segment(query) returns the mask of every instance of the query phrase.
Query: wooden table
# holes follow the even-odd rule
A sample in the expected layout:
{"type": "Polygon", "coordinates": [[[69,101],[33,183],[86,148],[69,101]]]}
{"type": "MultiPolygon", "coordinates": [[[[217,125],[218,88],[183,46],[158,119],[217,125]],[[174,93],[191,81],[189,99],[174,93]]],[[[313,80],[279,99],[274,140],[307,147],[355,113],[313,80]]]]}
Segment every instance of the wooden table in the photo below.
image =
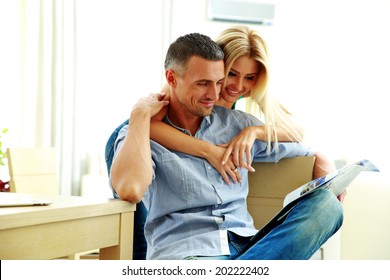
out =
{"type": "Polygon", "coordinates": [[[0,195],[19,196],[29,196],[34,198],[50,200],[53,204],[46,206],[11,207],[0,207],[0,259],[53,259],[100,248],[99,259],[131,259],[133,247],[133,228],[135,205],[121,200],[88,198],[71,196],[57,196],[29,195],[17,193],[0,193],[0,195]]]}

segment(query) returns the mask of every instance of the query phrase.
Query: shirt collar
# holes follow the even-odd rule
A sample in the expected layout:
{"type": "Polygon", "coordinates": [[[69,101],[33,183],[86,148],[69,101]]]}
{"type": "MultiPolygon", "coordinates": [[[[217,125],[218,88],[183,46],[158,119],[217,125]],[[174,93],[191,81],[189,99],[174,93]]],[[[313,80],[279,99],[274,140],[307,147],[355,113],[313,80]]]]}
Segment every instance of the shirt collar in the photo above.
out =
{"type": "MultiPolygon", "coordinates": [[[[188,134],[188,135],[192,136],[191,132],[188,130],[177,126],[173,124],[170,120],[168,116],[168,114],[166,114],[163,120],[164,122],[181,131],[184,133],[188,134]]],[[[213,114],[214,114],[214,107],[211,114],[211,115],[208,116],[203,117],[201,124],[197,131],[204,128],[206,124],[209,125],[210,125],[212,121],[211,120],[211,116],[213,114]]]]}

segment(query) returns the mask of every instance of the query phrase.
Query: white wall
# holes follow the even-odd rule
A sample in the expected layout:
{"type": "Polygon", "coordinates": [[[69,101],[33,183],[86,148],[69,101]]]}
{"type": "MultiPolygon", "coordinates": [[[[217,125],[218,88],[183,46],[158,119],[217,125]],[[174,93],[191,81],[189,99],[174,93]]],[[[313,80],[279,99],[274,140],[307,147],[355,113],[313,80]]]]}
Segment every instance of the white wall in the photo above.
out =
{"type": "Polygon", "coordinates": [[[389,202],[390,194],[390,178],[382,174],[372,173],[365,173],[360,175],[349,187],[346,199],[344,203],[344,222],[341,231],[341,258],[349,260],[390,260],[390,218],[389,220],[390,212],[389,202]]]}
{"type": "Polygon", "coordinates": [[[103,154],[105,144],[114,128],[128,118],[134,102],[142,96],[158,91],[161,87],[162,61],[162,33],[163,23],[162,16],[163,2],[151,0],[133,2],[135,1],[119,0],[110,1],[102,0],[86,0],[77,2],[77,45],[78,49],[77,58],[77,122],[78,130],[77,141],[80,153],[86,154],[99,155],[103,154]]]}
{"type": "MultiPolygon", "coordinates": [[[[390,26],[390,2],[385,0],[375,0],[371,1],[355,0],[298,0],[292,1],[274,0],[276,7],[274,26],[250,25],[261,33],[269,45],[271,57],[271,90],[290,108],[306,129],[309,143],[326,152],[336,159],[342,158],[351,161],[366,157],[373,160],[384,171],[389,171],[390,167],[380,145],[375,139],[386,140],[385,120],[386,104],[385,99],[390,92],[390,85],[387,81],[390,62],[390,40],[387,40],[388,26],[390,26]]],[[[211,22],[206,18],[207,1],[171,0],[173,6],[170,33],[171,40],[188,32],[201,32],[215,38],[219,32],[234,23],[211,22]]],[[[266,2],[261,0],[255,2],[266,2]]]]}
{"type": "Polygon", "coordinates": [[[390,2],[381,0],[365,1],[279,1],[275,30],[275,43],[272,50],[272,61],[274,69],[273,89],[294,111],[308,132],[309,142],[316,145],[336,159],[345,159],[348,163],[363,158],[368,158],[379,167],[382,173],[362,174],[350,185],[344,204],[345,219],[341,234],[341,258],[346,259],[390,259],[390,244],[387,239],[390,234],[390,224],[387,218],[390,212],[390,206],[388,202],[390,198],[390,166],[386,144],[388,136],[386,121],[387,100],[390,90],[388,66],[390,62],[390,42],[387,35],[390,24],[390,2]]]}
{"type": "Polygon", "coordinates": [[[389,1],[378,0],[368,1],[352,1],[347,0],[313,1],[299,0],[295,1],[279,1],[275,31],[276,41],[274,45],[272,62],[274,67],[274,89],[277,94],[281,94],[288,104],[291,105],[309,131],[310,140],[314,143],[318,143],[337,158],[342,157],[353,160],[368,156],[384,170],[389,171],[389,165],[379,140],[386,140],[385,120],[386,104],[385,99],[390,91],[390,86],[386,79],[389,73],[388,66],[390,62],[388,33],[390,5],[389,1]]]}

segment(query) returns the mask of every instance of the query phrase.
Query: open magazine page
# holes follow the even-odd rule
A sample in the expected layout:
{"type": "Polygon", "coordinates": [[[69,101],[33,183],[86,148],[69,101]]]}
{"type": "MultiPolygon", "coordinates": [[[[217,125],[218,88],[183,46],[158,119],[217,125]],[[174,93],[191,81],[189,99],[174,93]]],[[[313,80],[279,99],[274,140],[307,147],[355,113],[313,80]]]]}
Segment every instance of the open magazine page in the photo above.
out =
{"type": "Polygon", "coordinates": [[[247,249],[260,240],[274,228],[283,222],[283,221],[288,214],[295,206],[295,205],[307,195],[321,188],[328,188],[337,196],[342,193],[361,171],[379,171],[369,160],[362,160],[360,161],[342,168],[333,173],[313,180],[295,190],[287,195],[284,201],[283,208],[262,228],[258,232],[258,233],[251,238],[247,245],[247,249]]]}
{"type": "Polygon", "coordinates": [[[355,163],[344,167],[331,174],[326,175],[313,180],[307,183],[286,195],[283,205],[283,207],[300,197],[308,194],[320,188],[326,188],[332,191],[336,196],[340,195],[357,176],[361,171],[374,171],[379,172],[378,168],[376,167],[368,160],[364,159],[355,163]]]}

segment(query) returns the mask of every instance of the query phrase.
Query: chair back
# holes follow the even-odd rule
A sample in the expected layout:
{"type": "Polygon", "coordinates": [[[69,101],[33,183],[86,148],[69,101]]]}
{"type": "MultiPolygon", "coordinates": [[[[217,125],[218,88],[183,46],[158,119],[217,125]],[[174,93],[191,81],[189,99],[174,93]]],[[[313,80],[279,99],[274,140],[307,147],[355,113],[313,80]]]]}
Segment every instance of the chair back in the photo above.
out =
{"type": "Polygon", "coordinates": [[[129,118],[122,123],[113,131],[108,140],[105,147],[105,158],[108,176],[110,176],[110,172],[113,159],[114,155],[114,149],[116,140],[119,133],[122,128],[129,123],[129,118]]]}
{"type": "Polygon", "coordinates": [[[256,172],[252,173],[248,171],[249,192],[247,200],[248,210],[253,218],[254,222],[256,228],[261,228],[277,214],[282,209],[285,196],[290,192],[308,182],[312,180],[313,169],[315,157],[311,156],[307,157],[285,158],[276,163],[257,163],[253,162],[252,165],[256,172]]]}
{"type": "Polygon", "coordinates": [[[44,194],[59,195],[59,187],[56,166],[56,153],[55,148],[51,147],[49,148],[7,148],[7,154],[10,177],[10,191],[13,192],[23,193],[44,194]]]}

